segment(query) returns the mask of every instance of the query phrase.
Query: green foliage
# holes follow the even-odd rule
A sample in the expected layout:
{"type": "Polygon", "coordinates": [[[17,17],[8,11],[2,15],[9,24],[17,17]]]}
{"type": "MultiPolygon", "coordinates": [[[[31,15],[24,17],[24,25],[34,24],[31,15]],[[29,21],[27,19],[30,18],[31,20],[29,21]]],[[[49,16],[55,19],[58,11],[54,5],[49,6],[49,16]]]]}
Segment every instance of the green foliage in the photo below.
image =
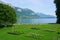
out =
{"type": "Polygon", "coordinates": [[[9,5],[0,3],[0,25],[4,25],[5,26],[16,23],[16,14],[13,8],[10,6],[9,5]]]}
{"type": "Polygon", "coordinates": [[[56,5],[56,11],[57,19],[57,23],[60,24],[60,0],[54,0],[54,2],[56,5]]]}

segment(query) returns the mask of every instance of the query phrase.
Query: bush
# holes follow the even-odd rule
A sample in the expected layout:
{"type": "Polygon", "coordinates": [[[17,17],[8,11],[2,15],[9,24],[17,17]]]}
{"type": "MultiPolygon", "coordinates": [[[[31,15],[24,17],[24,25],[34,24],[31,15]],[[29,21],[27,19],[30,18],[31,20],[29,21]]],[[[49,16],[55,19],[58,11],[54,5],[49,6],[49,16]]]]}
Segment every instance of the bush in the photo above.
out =
{"type": "Polygon", "coordinates": [[[4,27],[8,25],[14,25],[12,24],[16,23],[16,14],[13,8],[14,7],[8,6],[10,5],[0,3],[0,23],[1,27],[0,25],[1,28],[3,24],[4,26],[4,27]]]}

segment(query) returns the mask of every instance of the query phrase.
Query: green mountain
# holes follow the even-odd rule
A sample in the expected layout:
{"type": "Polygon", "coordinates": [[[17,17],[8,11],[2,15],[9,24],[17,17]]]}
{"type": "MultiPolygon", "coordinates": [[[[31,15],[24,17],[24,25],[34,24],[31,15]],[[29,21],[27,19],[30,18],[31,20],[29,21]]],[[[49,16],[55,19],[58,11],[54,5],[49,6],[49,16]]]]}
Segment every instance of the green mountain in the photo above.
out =
{"type": "Polygon", "coordinates": [[[23,8],[16,7],[14,8],[18,17],[23,18],[39,18],[41,16],[36,15],[35,12],[27,8],[23,9],[23,8]]]}
{"type": "Polygon", "coordinates": [[[47,15],[43,13],[36,13],[33,11],[27,8],[24,8],[14,7],[15,11],[16,11],[17,17],[22,18],[56,18],[56,17],[51,15],[47,15]]]}

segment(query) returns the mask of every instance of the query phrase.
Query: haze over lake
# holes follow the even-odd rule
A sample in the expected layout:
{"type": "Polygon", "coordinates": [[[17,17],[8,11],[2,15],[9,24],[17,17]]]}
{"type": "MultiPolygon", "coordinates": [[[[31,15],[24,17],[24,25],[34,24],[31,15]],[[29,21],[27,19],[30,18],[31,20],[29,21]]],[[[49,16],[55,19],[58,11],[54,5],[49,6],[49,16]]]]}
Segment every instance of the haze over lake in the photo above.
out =
{"type": "Polygon", "coordinates": [[[58,19],[54,18],[43,18],[35,19],[23,18],[18,18],[17,21],[18,24],[41,24],[52,23],[56,23],[56,20],[58,19]]]}

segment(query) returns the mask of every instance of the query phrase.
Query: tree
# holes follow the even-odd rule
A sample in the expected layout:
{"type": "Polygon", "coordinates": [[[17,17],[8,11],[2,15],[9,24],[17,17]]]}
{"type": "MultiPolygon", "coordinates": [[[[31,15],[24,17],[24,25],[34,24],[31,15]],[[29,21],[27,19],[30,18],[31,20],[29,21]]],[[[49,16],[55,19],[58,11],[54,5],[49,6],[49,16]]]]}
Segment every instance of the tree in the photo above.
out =
{"type": "Polygon", "coordinates": [[[60,24],[60,0],[54,0],[54,2],[56,5],[56,11],[57,19],[57,23],[60,24]]]}
{"type": "Polygon", "coordinates": [[[10,6],[6,4],[0,3],[0,27],[4,26],[4,27],[8,25],[12,25],[12,24],[16,23],[16,14],[13,8],[13,7],[10,6]]]}

